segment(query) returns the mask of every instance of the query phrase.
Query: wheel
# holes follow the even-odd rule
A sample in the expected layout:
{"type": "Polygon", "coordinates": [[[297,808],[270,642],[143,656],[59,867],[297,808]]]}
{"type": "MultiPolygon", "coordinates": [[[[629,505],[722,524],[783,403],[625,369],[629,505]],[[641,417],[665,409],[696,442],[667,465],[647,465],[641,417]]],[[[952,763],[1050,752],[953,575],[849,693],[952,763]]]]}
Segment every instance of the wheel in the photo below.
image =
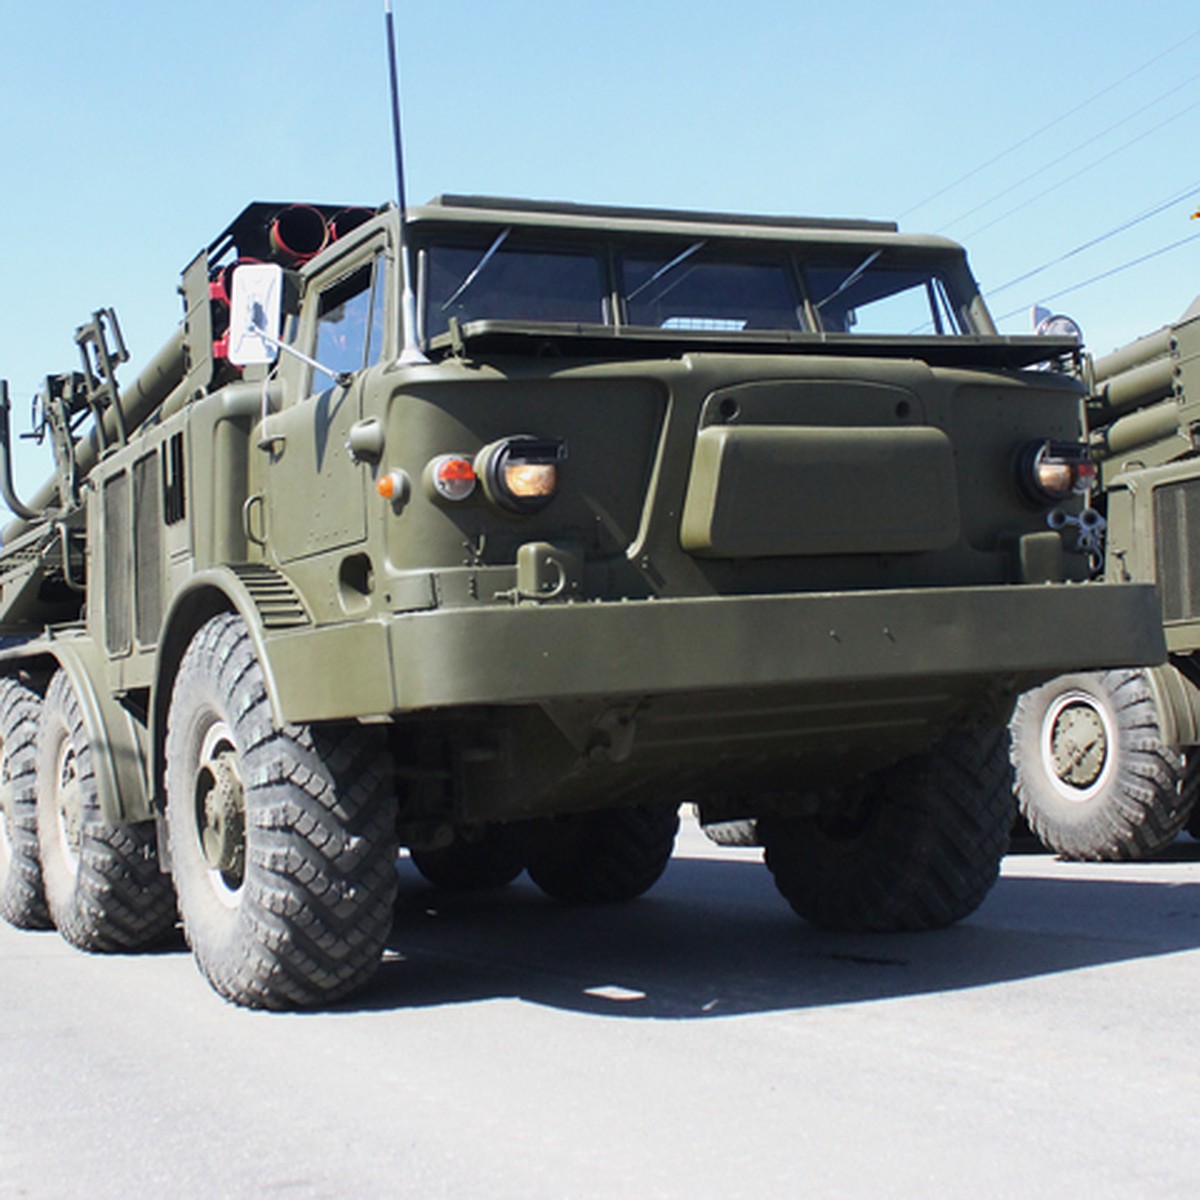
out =
{"type": "Polygon", "coordinates": [[[1157,702],[1144,669],[1066,675],[1024,694],[1018,702],[1011,724],[1015,786],[1020,808],[1034,832],[1047,847],[1068,858],[1088,860],[1146,859],[1172,841],[1184,825],[1193,804],[1183,754],[1163,741],[1157,702]]]}
{"type": "Polygon", "coordinates": [[[0,679],[0,849],[0,916],[16,927],[30,929],[44,929],[52,926],[43,890],[37,835],[36,800],[36,735],[41,698],[15,678],[0,679]]]}
{"type": "Polygon", "coordinates": [[[154,824],[112,825],[103,819],[94,769],[92,749],[77,696],[64,670],[53,676],[42,705],[36,744],[37,824],[44,888],[50,915],[65,940],[87,951],[127,952],[146,948],[162,940],[175,926],[175,911],[170,879],[160,870],[154,824]]]}
{"type": "Polygon", "coordinates": [[[465,831],[450,845],[436,850],[410,850],[411,860],[423,877],[434,885],[448,890],[463,891],[487,890],[502,887],[514,881],[524,868],[524,862],[514,831],[504,826],[490,826],[471,838],[465,831]]]}
{"type": "Polygon", "coordinates": [[[214,617],[196,634],[181,663],[169,706],[166,751],[167,827],[175,885],[185,934],[200,970],[220,995],[248,1007],[289,1008],[332,1002],[364,986],[374,974],[389,934],[396,887],[396,803],[386,742],[376,727],[274,726],[261,667],[244,624],[232,614],[214,617]]]}
{"type": "Polygon", "coordinates": [[[526,864],[531,879],[546,894],[558,900],[576,903],[612,902],[630,900],[646,892],[663,873],[672,853],[679,824],[677,808],[665,805],[646,805],[636,807],[560,816],[530,822],[527,833],[526,864]]]}
{"type": "Polygon", "coordinates": [[[913,931],[945,927],[975,911],[996,879],[1015,815],[1004,729],[957,729],[931,750],[898,763],[867,779],[853,804],[840,814],[761,818],[758,823],[767,865],[780,892],[800,916],[821,927],[844,931],[913,931]]]}
{"type": "Polygon", "coordinates": [[[730,847],[755,847],[761,844],[758,829],[757,819],[745,819],[741,820],[718,821],[701,825],[703,833],[715,844],[730,847]]]}

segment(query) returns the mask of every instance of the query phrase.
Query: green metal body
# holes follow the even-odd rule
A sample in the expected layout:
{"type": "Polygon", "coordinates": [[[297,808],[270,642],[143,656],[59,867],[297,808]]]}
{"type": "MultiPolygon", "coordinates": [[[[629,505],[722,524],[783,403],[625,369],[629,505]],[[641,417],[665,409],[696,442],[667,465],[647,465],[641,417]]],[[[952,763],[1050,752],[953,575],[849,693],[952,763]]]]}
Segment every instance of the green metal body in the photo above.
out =
{"type": "Polygon", "coordinates": [[[1108,513],[1106,577],[1112,581],[1154,581],[1159,591],[1161,617],[1172,662],[1153,673],[1167,743],[1183,747],[1200,744],[1200,671],[1195,657],[1200,647],[1200,460],[1200,302],[1178,322],[1095,362],[1093,395],[1089,403],[1089,419],[1108,513]]]}
{"type": "MultiPolygon", "coordinates": [[[[1073,354],[1072,343],[997,335],[958,246],[875,223],[786,221],[457,199],[412,210],[409,226],[428,363],[402,365],[398,215],[388,210],[358,225],[289,275],[285,341],[337,370],[358,297],[372,336],[365,353],[336,385],[290,354],[239,375],[222,356],[216,280],[223,261],[272,256],[264,231],[277,206],[254,205],[184,271],[185,322],[177,336],[97,422],[121,418],[111,437],[85,436],[75,448],[79,505],[53,480],[29,504],[43,515],[10,524],[0,554],[0,631],[22,640],[0,654],[0,665],[36,675],[65,662],[87,681],[93,742],[113,752],[101,791],[113,819],[147,819],[160,801],[165,718],[176,669],[192,634],[215,612],[237,610],[252,631],[277,722],[389,722],[405,793],[401,823],[494,821],[671,798],[786,809],[803,790],[840,787],[936,741],[952,723],[983,717],[1002,724],[1015,693],[1067,669],[1160,661],[1164,652],[1150,569],[1129,559],[1120,582],[1084,583],[1089,566],[1017,486],[1015,462],[1031,440],[1079,440],[1084,389],[1068,372],[1032,368],[1073,354]],[[795,328],[691,314],[651,326],[630,319],[641,298],[687,277],[692,264],[754,268],[768,261],[796,281],[795,328]],[[430,463],[447,453],[470,457],[523,434],[565,447],[556,496],[538,511],[507,510],[482,486],[461,503],[438,498],[429,483],[430,463]],[[938,280],[958,329],[869,333],[860,310],[829,316],[877,261],[938,280]],[[599,289],[589,317],[528,292],[510,248],[519,248],[551,282],[568,252],[595,264],[599,289]],[[637,288],[628,282],[637,256],[662,264],[637,288]],[[467,265],[443,288],[438,274],[447,260],[467,265]],[[841,284],[816,289],[812,259],[841,284]],[[487,287],[492,308],[470,309],[487,287]]],[[[1148,518],[1130,463],[1111,487],[1129,499],[1121,537],[1148,518]]],[[[1184,624],[1200,633],[1200,605],[1187,602],[1184,624]]]]}

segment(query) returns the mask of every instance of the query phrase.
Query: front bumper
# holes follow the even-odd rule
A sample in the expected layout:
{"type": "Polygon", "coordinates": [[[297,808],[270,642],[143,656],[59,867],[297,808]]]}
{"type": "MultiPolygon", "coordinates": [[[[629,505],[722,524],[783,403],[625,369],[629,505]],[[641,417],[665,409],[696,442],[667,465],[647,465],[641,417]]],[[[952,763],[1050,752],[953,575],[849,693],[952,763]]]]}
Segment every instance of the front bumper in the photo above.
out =
{"type": "Polygon", "coordinates": [[[703,693],[754,692],[767,707],[773,689],[819,696],[826,690],[880,682],[892,696],[936,687],[961,706],[1001,689],[1015,692],[1068,670],[1156,664],[1166,654],[1156,593],[1150,585],[1097,583],[924,589],[438,609],[268,635],[262,645],[278,718],[295,722],[380,716],[464,706],[541,704],[703,693]]]}

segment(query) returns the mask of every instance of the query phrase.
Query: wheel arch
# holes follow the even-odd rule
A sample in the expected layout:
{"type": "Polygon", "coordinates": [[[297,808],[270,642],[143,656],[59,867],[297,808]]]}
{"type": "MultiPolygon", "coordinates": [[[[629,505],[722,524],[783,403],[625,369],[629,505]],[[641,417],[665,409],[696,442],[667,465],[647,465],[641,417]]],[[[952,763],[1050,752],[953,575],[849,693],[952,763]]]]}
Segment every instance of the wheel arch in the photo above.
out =
{"type": "Polygon", "coordinates": [[[1160,731],[1165,743],[1185,751],[1200,744],[1200,687],[1174,665],[1169,662],[1163,665],[1146,669],[1145,674],[1159,713],[1160,731]]]}
{"type": "Polygon", "coordinates": [[[137,823],[152,818],[149,796],[145,733],[132,713],[119,703],[107,686],[105,654],[90,638],[68,634],[39,639],[34,652],[20,664],[22,671],[37,680],[37,690],[43,695],[55,670],[63,670],[79,704],[88,740],[93,750],[92,758],[101,810],[105,821],[111,824],[137,823]]]}
{"type": "Polygon", "coordinates": [[[223,613],[237,614],[246,626],[263,673],[273,719],[278,725],[283,723],[278,690],[258,608],[245,584],[233,571],[223,568],[213,568],[198,573],[176,594],[165,617],[160,638],[148,717],[152,734],[151,777],[154,781],[152,804],[154,812],[161,814],[165,809],[164,781],[167,716],[174,685],[182,660],[194,636],[207,621],[223,613]]]}

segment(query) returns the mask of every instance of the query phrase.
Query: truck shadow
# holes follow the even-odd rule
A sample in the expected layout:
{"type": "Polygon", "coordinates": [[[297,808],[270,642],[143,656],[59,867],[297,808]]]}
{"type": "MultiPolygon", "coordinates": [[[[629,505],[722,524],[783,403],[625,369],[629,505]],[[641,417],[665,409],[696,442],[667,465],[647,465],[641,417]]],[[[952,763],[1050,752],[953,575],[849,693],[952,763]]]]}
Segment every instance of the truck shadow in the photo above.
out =
{"type": "MultiPolygon", "coordinates": [[[[563,906],[545,898],[524,878],[510,888],[486,894],[452,893],[432,888],[403,863],[397,918],[388,952],[373,988],[346,1007],[354,1009],[404,1009],[514,998],[576,1012],[623,1018],[694,1019],[853,1003],[963,989],[1200,948],[1200,882],[1097,878],[1006,875],[974,916],[950,929],[922,934],[860,935],[825,933],[799,920],[777,894],[763,865],[739,852],[728,858],[675,858],[655,889],[635,903],[591,908],[563,906]]],[[[1189,843],[1173,853],[1177,861],[1200,862],[1200,846],[1189,843]]]]}

